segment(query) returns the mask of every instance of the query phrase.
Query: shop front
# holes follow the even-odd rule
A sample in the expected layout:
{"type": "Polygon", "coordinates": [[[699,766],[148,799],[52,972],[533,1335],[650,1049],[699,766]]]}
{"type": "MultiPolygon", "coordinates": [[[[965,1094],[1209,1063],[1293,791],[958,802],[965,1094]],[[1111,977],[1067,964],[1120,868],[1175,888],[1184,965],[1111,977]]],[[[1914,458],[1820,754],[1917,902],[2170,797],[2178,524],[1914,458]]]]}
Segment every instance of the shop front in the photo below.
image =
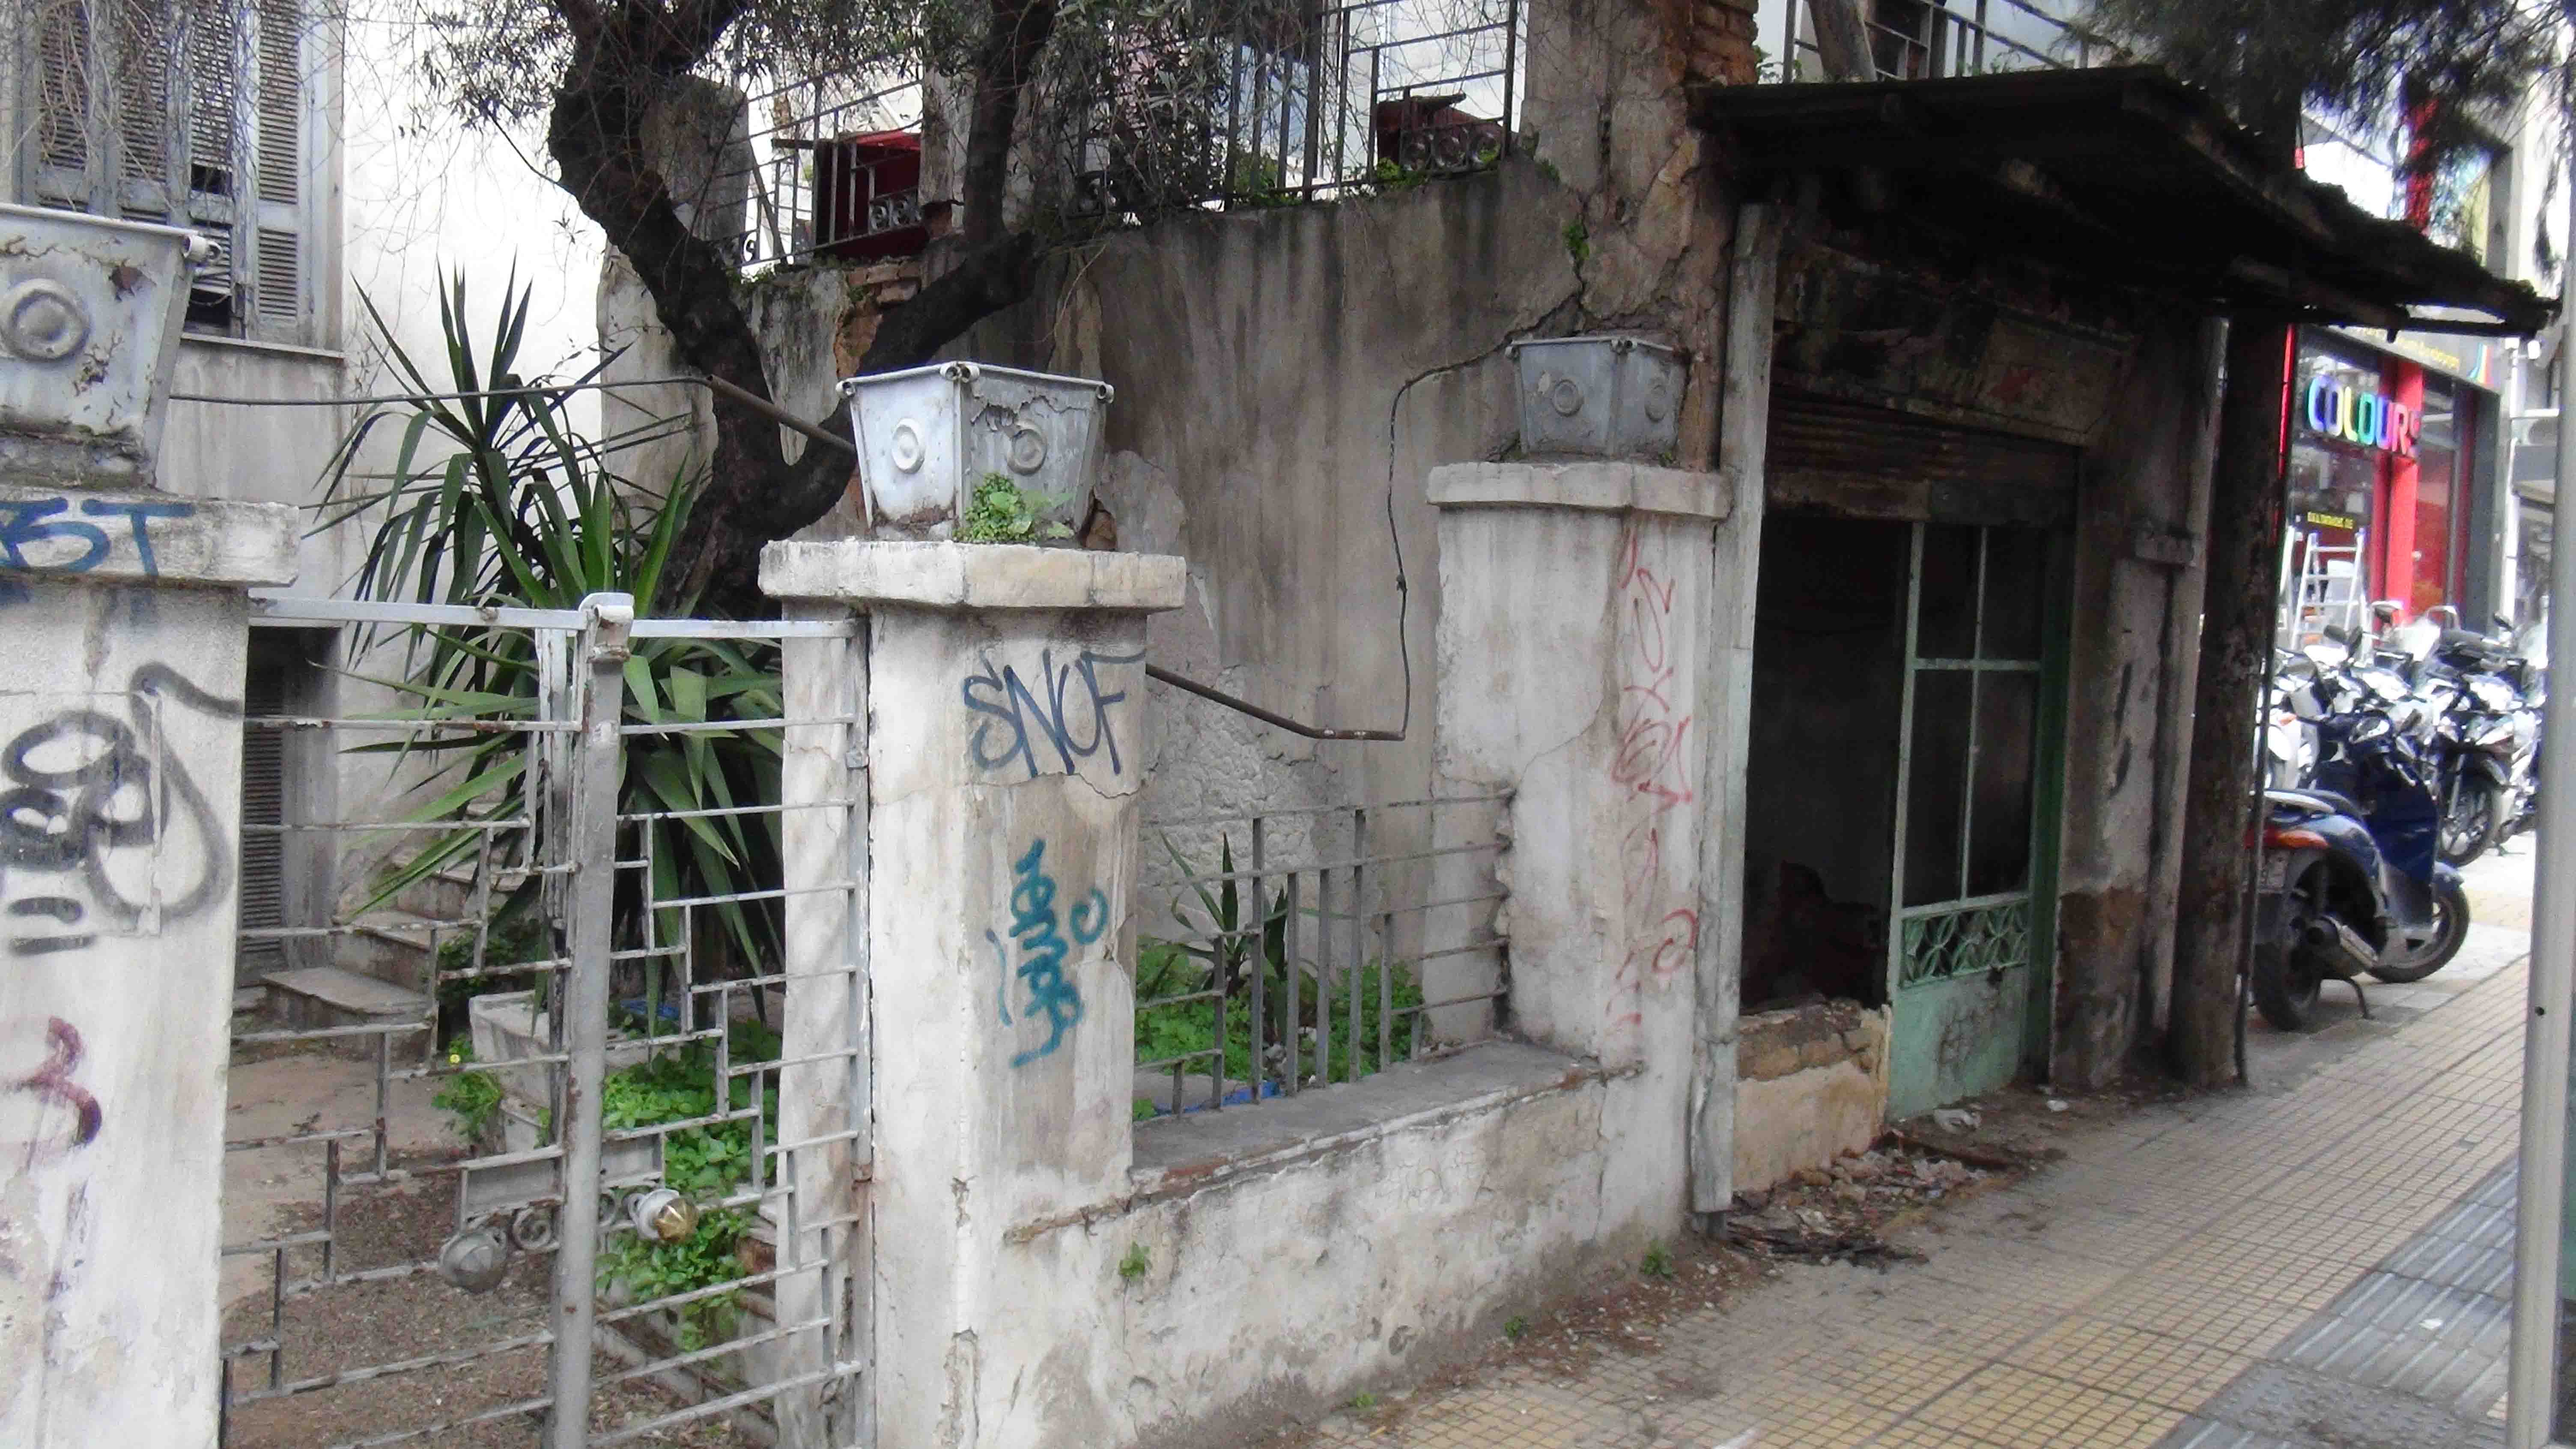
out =
{"type": "Polygon", "coordinates": [[[2458,352],[2405,339],[2376,345],[2341,329],[2302,329],[2292,381],[2285,571],[2290,581],[2289,643],[2315,639],[2329,626],[2358,631],[2371,627],[2370,604],[2389,601],[2403,620],[2448,605],[2465,621],[2484,620],[2492,547],[2485,432],[2498,414],[2495,349],[2475,343],[2458,352]]]}

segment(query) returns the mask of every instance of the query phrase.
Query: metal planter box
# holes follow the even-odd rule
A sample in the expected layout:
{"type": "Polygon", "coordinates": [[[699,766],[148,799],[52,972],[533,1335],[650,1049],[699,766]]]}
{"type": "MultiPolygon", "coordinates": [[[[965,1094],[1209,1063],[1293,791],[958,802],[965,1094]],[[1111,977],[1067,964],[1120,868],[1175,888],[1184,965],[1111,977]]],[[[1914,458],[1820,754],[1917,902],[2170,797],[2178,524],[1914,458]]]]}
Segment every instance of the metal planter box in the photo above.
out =
{"type": "Polygon", "coordinates": [[[1678,353],[1671,347],[1640,338],[1605,335],[1522,341],[1508,347],[1518,372],[1518,408],[1523,451],[1530,455],[1662,459],[1676,452],[1684,368],[1678,353]]]}
{"type": "Polygon", "coordinates": [[[957,362],[846,379],[870,527],[879,538],[951,538],[975,490],[989,473],[1009,478],[1027,493],[1048,499],[1040,519],[1041,535],[1060,525],[1062,536],[1031,541],[1067,543],[1084,522],[1090,505],[1107,408],[1115,392],[1106,382],[957,362]]]}
{"type": "Polygon", "coordinates": [[[58,210],[0,204],[0,465],[14,472],[60,475],[75,480],[148,482],[158,444],[162,398],[168,389],[185,315],[190,234],[177,229],[97,218],[58,210]]]}

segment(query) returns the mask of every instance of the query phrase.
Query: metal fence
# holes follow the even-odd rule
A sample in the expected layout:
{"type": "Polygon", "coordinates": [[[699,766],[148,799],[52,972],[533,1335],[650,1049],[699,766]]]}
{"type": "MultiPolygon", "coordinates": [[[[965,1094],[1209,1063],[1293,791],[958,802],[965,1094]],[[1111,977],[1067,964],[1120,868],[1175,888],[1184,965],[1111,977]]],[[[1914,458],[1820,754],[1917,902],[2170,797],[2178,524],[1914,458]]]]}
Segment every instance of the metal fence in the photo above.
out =
{"type": "Polygon", "coordinates": [[[788,713],[775,660],[804,636],[849,637],[848,623],[629,620],[618,596],[594,596],[580,612],[335,603],[270,603],[257,624],[340,631],[342,686],[355,695],[372,673],[414,680],[426,629],[502,662],[512,687],[473,693],[395,685],[384,708],[256,715],[246,729],[306,741],[324,768],[303,772],[375,803],[341,808],[328,785],[244,823],[349,877],[242,935],[284,961],[237,1004],[227,1148],[222,1442],[238,1446],[377,1445],[868,1444],[865,1219],[867,1053],[859,868],[803,867],[793,897],[777,863],[858,834],[856,798],[780,800],[776,770],[787,743],[849,759],[862,727],[848,703],[788,713]],[[433,1101],[457,1137],[421,1140],[433,1101]]]}
{"type": "Polygon", "coordinates": [[[1144,830],[1136,1004],[1138,1116],[1221,1109],[1360,1079],[1435,1049],[1490,1034],[1509,994],[1505,943],[1495,924],[1506,893],[1500,881],[1502,794],[1148,822],[1144,830]]]}
{"type": "MultiPolygon", "coordinates": [[[[1853,0],[1861,6],[1872,65],[1879,79],[1906,80],[2046,69],[2078,69],[2132,63],[2136,57],[2109,38],[2021,0],[1853,0]]],[[[1812,0],[1797,0],[1787,74],[1765,78],[1804,82],[1830,79],[1818,47],[1812,0]]]]}

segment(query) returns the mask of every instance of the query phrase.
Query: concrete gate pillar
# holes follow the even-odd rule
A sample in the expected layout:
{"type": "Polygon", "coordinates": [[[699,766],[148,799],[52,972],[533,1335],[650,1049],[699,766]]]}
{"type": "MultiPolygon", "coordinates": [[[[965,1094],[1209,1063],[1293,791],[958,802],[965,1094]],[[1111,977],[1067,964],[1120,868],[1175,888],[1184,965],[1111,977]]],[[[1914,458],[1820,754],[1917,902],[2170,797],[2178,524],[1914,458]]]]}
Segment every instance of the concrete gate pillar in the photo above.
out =
{"type": "Polygon", "coordinates": [[[212,1443],[218,1409],[222,1135],[234,946],[248,585],[291,582],[296,528],[289,507],[183,499],[151,488],[158,412],[185,305],[182,232],[0,207],[0,235],[29,241],[0,255],[0,1443],[50,1449],[212,1443]]]}
{"type": "Polygon", "coordinates": [[[762,557],[762,587],[806,615],[832,604],[866,615],[867,940],[875,1050],[873,1376],[879,1443],[960,1449],[990,1441],[1029,1364],[985,1363],[978,1344],[1055,1296],[1012,1229],[1124,1195],[1129,1172],[1133,1045],[1130,900],[1138,863],[1146,616],[1183,603],[1184,561],[1175,557],[984,544],[847,542],[771,544],[762,557]]]}
{"type": "Polygon", "coordinates": [[[1707,819],[1708,639],[1715,527],[1732,500],[1718,475],[1612,461],[1453,464],[1431,470],[1427,492],[1439,515],[1441,601],[1435,767],[1441,794],[1512,789],[1507,911],[1513,1024],[1526,1037],[1624,1071],[1604,1112],[1604,1136],[1628,1136],[1613,1158],[1645,1169],[1604,1182],[1604,1225],[1677,1226],[1684,1204],[1685,1106],[1693,1052],[1694,974],[1701,915],[1701,832],[1707,819]]]}

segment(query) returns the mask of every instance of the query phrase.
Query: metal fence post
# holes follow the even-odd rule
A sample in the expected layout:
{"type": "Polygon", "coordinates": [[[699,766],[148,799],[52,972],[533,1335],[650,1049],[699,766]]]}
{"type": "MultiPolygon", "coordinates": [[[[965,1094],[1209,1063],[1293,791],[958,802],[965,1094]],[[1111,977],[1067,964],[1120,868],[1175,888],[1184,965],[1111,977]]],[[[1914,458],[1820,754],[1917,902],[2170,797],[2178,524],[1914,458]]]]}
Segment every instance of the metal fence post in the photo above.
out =
{"type": "Polygon", "coordinates": [[[565,821],[571,870],[566,932],[570,969],[559,1033],[569,1061],[558,1124],[563,1153],[563,1193],[555,1270],[548,1449],[581,1449],[587,1440],[600,1223],[601,1101],[609,1009],[623,685],[634,608],[630,595],[602,593],[584,598],[579,665],[589,672],[582,699],[572,809],[565,821]]]}

